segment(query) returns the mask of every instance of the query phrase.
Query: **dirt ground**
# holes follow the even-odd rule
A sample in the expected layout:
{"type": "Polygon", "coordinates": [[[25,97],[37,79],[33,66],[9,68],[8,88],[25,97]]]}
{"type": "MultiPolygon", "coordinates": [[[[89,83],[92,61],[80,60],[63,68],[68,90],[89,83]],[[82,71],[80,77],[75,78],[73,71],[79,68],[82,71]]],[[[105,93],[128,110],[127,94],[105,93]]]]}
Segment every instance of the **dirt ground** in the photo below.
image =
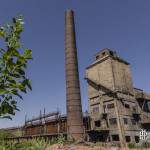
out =
{"type": "MultiPolygon", "coordinates": [[[[108,146],[110,147],[105,147],[98,145],[90,145],[76,144],[78,145],[74,144],[66,145],[59,144],[55,144],[50,146],[45,150],[130,150],[127,148],[121,149],[117,147],[111,146],[112,147],[108,146]]],[[[134,150],[136,149],[131,149],[134,150]]]]}
{"type": "Polygon", "coordinates": [[[107,149],[102,147],[94,146],[93,147],[81,145],[66,145],[64,146],[62,145],[55,144],[46,149],[49,150],[118,150],[116,149],[109,149],[111,148],[107,149]]]}

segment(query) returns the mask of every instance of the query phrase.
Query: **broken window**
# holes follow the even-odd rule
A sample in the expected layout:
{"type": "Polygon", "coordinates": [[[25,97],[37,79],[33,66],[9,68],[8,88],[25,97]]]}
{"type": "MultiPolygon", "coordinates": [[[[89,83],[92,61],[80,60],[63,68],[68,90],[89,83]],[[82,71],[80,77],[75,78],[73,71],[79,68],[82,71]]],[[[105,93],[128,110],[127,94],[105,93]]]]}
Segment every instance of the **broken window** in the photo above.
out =
{"type": "Polygon", "coordinates": [[[124,124],[128,124],[128,118],[123,118],[124,122],[124,124]]]}
{"type": "Polygon", "coordinates": [[[136,112],[136,108],[137,107],[133,106],[133,112],[136,112]]]}
{"type": "Polygon", "coordinates": [[[131,121],[132,125],[136,125],[136,123],[135,119],[131,119],[131,121]]]}
{"type": "Polygon", "coordinates": [[[108,104],[107,107],[109,109],[115,108],[114,107],[114,103],[110,103],[112,104],[108,104]]]}
{"type": "Polygon", "coordinates": [[[109,121],[110,125],[116,125],[117,123],[117,122],[116,118],[110,118],[109,121]]]}
{"type": "Polygon", "coordinates": [[[139,143],[139,136],[135,136],[135,142],[138,143],[139,143]]]}
{"type": "Polygon", "coordinates": [[[99,55],[97,55],[96,58],[96,60],[99,59],[99,55]]]}
{"type": "Polygon", "coordinates": [[[93,109],[93,113],[98,113],[99,111],[99,107],[94,107],[93,109]]]}
{"type": "Polygon", "coordinates": [[[113,51],[110,51],[110,55],[113,56],[114,55],[113,51]]]}
{"type": "Polygon", "coordinates": [[[126,142],[130,142],[131,140],[130,136],[125,136],[126,142]]]}
{"type": "Polygon", "coordinates": [[[119,141],[119,135],[115,134],[117,135],[112,135],[112,141],[119,141]]]}
{"type": "Polygon", "coordinates": [[[96,120],[98,121],[95,121],[95,125],[96,127],[100,127],[101,125],[101,124],[100,120],[96,120]]]}
{"type": "Polygon", "coordinates": [[[144,105],[143,109],[144,107],[144,111],[149,112],[150,112],[150,102],[145,102],[144,105]]]}
{"type": "Polygon", "coordinates": [[[148,103],[147,101],[148,112],[150,112],[150,100],[148,103]]]}
{"type": "Polygon", "coordinates": [[[130,108],[129,104],[125,104],[127,103],[124,104],[125,108],[129,108],[128,109],[130,108]]]}
{"type": "Polygon", "coordinates": [[[102,52],[102,56],[105,56],[107,54],[104,52],[102,52]]]}

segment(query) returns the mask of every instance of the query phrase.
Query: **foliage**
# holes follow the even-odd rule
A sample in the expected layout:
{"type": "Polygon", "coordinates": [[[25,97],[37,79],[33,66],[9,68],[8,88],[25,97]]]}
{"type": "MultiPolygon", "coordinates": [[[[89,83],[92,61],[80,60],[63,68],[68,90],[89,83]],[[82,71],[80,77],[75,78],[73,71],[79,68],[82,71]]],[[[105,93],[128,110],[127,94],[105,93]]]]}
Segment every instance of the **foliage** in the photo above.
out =
{"type": "Polygon", "coordinates": [[[48,139],[48,144],[51,145],[58,143],[57,142],[57,138],[56,137],[52,137],[49,141],[48,139]]]}
{"type": "Polygon", "coordinates": [[[60,144],[64,144],[66,141],[65,135],[64,137],[63,134],[60,134],[57,139],[57,143],[60,144]]]}
{"type": "Polygon", "coordinates": [[[2,140],[3,141],[5,138],[9,137],[13,137],[15,136],[11,133],[3,131],[0,131],[0,145],[2,140]]]}
{"type": "Polygon", "coordinates": [[[128,143],[128,147],[131,149],[136,148],[135,143],[130,143],[132,142],[128,143]]]}
{"type": "Polygon", "coordinates": [[[32,141],[32,145],[33,149],[38,150],[45,150],[47,146],[48,142],[47,144],[47,140],[46,142],[45,139],[41,138],[36,138],[38,139],[33,139],[32,141]]]}
{"type": "Polygon", "coordinates": [[[20,144],[14,141],[11,141],[7,142],[3,141],[3,142],[0,146],[0,150],[28,150],[26,149],[21,149],[23,148],[22,144],[20,144]]]}
{"type": "Polygon", "coordinates": [[[40,139],[36,138],[38,139],[33,139],[29,141],[25,141],[20,143],[18,143],[14,141],[4,142],[6,141],[1,142],[0,146],[0,150],[19,150],[17,149],[22,150],[45,150],[47,146],[47,141],[45,141],[45,140],[41,138],[40,139]]]}
{"type": "Polygon", "coordinates": [[[57,144],[55,143],[60,144],[64,144],[66,141],[65,135],[64,137],[61,133],[58,137],[52,137],[49,141],[48,139],[48,144],[50,145],[57,144]]]}
{"type": "Polygon", "coordinates": [[[50,140],[47,139],[46,141],[44,138],[37,138],[27,141],[23,141],[19,143],[18,143],[14,141],[10,141],[6,142],[3,140],[0,144],[0,150],[19,150],[17,149],[22,150],[46,150],[46,148],[50,145],[58,143],[59,144],[64,144],[65,142],[66,141],[64,136],[62,135],[61,135],[57,137],[54,137],[50,140]]]}
{"type": "Polygon", "coordinates": [[[11,119],[12,115],[15,115],[15,112],[19,110],[17,106],[17,100],[19,99],[23,99],[21,95],[22,92],[27,93],[27,89],[33,90],[31,86],[30,81],[26,76],[27,60],[32,59],[32,52],[31,50],[27,48],[23,48],[23,47],[20,41],[20,34],[22,33],[23,29],[23,20],[22,16],[18,16],[18,17],[13,18],[12,23],[4,26],[0,27],[0,37],[4,43],[4,48],[0,48],[0,118],[7,118],[11,119]]]}

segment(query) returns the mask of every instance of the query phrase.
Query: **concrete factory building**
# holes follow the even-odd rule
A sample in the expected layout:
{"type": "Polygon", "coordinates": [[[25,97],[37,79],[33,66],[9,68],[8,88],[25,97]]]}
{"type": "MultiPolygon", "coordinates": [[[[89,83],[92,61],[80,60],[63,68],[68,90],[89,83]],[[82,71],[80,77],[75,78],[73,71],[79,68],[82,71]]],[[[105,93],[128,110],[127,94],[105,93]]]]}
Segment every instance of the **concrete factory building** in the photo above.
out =
{"type": "Polygon", "coordinates": [[[94,61],[91,65],[86,68],[86,79],[88,84],[89,108],[89,113],[91,120],[91,130],[101,132],[101,140],[106,141],[121,141],[123,145],[127,142],[139,142],[139,131],[141,128],[150,129],[150,94],[148,94],[139,89],[133,87],[133,83],[131,74],[130,65],[128,62],[118,56],[116,52],[106,48],[96,54],[94,61]]]}

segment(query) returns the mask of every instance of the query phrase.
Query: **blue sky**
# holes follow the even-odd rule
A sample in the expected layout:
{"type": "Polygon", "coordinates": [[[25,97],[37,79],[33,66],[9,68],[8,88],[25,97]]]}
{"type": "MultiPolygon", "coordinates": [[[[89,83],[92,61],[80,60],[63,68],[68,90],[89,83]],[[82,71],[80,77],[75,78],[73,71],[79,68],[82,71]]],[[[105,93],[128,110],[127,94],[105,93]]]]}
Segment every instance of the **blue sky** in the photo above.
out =
{"type": "Polygon", "coordinates": [[[0,120],[0,127],[7,127],[21,125],[24,123],[25,114],[27,114],[28,118],[39,115],[40,109],[43,111],[44,107],[46,108],[46,112],[54,111],[59,108],[65,114],[65,83],[64,60],[64,13],[66,9],[73,9],[75,12],[76,29],[79,65],[83,108],[84,112],[88,108],[87,87],[86,82],[84,79],[85,68],[92,62],[93,56],[96,53],[100,50],[106,47],[117,51],[119,55],[131,63],[134,86],[143,89],[148,92],[150,89],[149,83],[150,71],[149,67],[150,63],[150,7],[150,0],[80,0],[6,0],[1,0],[0,11],[0,24],[10,21],[12,17],[20,13],[24,15],[25,21],[25,29],[22,35],[22,39],[24,46],[33,49],[33,56],[34,60],[30,62],[27,72],[32,81],[33,91],[29,92],[29,94],[24,96],[24,100],[19,101],[18,105],[21,111],[16,114],[12,121],[8,120],[0,120]]]}

